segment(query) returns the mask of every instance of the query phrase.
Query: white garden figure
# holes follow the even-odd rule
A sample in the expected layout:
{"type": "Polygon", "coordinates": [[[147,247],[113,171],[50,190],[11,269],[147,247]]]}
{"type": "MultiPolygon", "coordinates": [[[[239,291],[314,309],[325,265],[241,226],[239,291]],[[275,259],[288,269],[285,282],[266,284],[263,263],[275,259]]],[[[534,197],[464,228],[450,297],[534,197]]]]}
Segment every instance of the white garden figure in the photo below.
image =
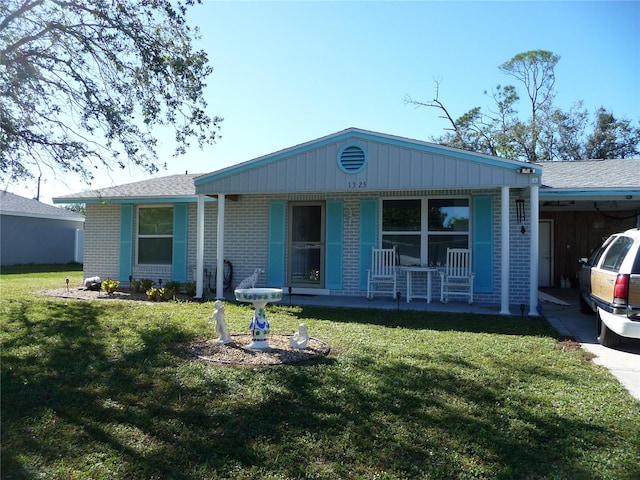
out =
{"type": "Polygon", "coordinates": [[[255,286],[257,282],[258,276],[262,273],[264,273],[264,270],[259,268],[254,269],[254,273],[250,276],[241,281],[240,284],[235,288],[240,289],[255,288],[255,286]]]}
{"type": "Polygon", "coordinates": [[[300,349],[305,349],[307,346],[309,338],[308,332],[306,324],[300,324],[299,329],[290,339],[290,347],[300,349]]]}
{"type": "Polygon", "coordinates": [[[219,337],[216,341],[216,343],[224,344],[231,343],[232,339],[228,333],[224,317],[224,305],[222,301],[216,300],[214,304],[215,309],[213,314],[210,320],[215,320],[215,330],[219,337]]]}
{"type": "Polygon", "coordinates": [[[101,289],[101,278],[98,276],[93,276],[95,277],[90,277],[85,279],[83,282],[85,289],[88,290],[100,291],[101,289]]]}

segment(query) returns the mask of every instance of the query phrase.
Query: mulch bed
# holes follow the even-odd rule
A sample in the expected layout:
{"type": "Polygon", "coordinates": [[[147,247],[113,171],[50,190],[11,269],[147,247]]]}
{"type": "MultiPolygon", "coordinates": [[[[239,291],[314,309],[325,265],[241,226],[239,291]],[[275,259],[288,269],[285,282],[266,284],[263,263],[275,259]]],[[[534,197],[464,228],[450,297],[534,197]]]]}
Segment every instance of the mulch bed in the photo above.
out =
{"type": "Polygon", "coordinates": [[[183,351],[192,355],[200,360],[222,365],[245,366],[272,365],[289,365],[319,358],[328,355],[330,351],[329,345],[315,338],[309,338],[308,344],[305,349],[298,349],[291,347],[289,342],[290,336],[282,335],[270,335],[268,341],[270,348],[266,350],[251,350],[247,348],[251,341],[250,335],[231,335],[232,342],[227,344],[217,344],[215,339],[192,342],[183,346],[183,351]]]}

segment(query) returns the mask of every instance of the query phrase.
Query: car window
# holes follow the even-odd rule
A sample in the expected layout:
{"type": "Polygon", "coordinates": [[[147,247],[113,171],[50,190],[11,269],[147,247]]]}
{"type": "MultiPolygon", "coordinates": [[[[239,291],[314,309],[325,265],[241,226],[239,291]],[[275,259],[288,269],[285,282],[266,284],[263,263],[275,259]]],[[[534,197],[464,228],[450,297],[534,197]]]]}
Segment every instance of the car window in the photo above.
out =
{"type": "Polygon", "coordinates": [[[634,274],[640,274],[640,248],[636,250],[636,257],[632,267],[631,273],[634,274]]]}
{"type": "Polygon", "coordinates": [[[593,251],[587,262],[587,266],[593,266],[597,264],[606,248],[616,237],[611,236],[606,239],[601,246],[593,251]]]}
{"type": "Polygon", "coordinates": [[[610,248],[606,252],[602,263],[601,268],[617,272],[622,264],[627,253],[633,244],[633,239],[628,237],[620,236],[613,243],[610,248]]]}
{"type": "Polygon", "coordinates": [[[595,249],[591,255],[586,263],[589,266],[594,266],[597,262],[602,254],[603,250],[604,252],[604,247],[600,247],[596,249],[595,249]]]}

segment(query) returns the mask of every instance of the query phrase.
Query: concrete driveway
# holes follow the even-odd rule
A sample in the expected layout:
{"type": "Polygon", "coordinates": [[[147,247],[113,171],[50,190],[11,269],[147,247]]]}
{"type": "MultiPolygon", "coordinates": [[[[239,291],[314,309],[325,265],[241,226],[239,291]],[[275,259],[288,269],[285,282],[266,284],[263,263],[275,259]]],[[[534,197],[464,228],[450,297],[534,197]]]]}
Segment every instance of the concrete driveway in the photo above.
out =
{"type": "Polygon", "coordinates": [[[595,355],[594,363],[601,365],[608,369],[631,394],[635,398],[640,401],[640,340],[630,339],[623,341],[620,347],[613,349],[601,346],[597,341],[597,329],[595,315],[588,315],[580,313],[578,305],[578,289],[543,289],[540,298],[543,314],[561,335],[571,336],[581,343],[582,347],[595,355]],[[548,294],[553,299],[547,299],[548,294]]]}

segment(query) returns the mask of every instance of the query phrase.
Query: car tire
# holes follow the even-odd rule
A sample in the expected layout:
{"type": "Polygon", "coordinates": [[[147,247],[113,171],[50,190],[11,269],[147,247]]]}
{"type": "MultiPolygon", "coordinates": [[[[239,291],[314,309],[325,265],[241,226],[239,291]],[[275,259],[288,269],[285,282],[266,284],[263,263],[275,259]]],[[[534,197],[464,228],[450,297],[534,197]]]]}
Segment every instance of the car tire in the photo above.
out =
{"type": "Polygon", "coordinates": [[[590,304],[584,299],[583,295],[579,291],[578,296],[579,294],[579,309],[581,313],[588,314],[592,314],[595,312],[594,311],[590,304]]]}
{"type": "Polygon", "coordinates": [[[606,324],[598,317],[599,331],[599,335],[597,339],[600,344],[606,347],[612,348],[618,346],[621,341],[621,337],[606,326],[606,324]]]}

